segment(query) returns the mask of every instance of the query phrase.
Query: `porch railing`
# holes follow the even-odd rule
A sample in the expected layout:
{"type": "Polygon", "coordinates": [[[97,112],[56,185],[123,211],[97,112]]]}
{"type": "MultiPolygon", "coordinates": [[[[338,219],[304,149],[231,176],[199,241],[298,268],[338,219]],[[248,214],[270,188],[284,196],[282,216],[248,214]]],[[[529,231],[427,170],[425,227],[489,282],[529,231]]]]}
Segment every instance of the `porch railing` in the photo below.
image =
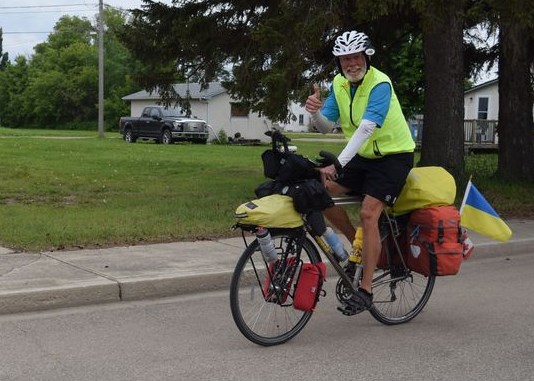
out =
{"type": "MultiPolygon", "coordinates": [[[[498,139],[497,130],[498,120],[489,120],[475,119],[473,120],[464,120],[464,142],[468,145],[478,146],[479,145],[498,145],[498,139]]],[[[409,122],[413,138],[419,145],[422,141],[423,131],[423,119],[417,119],[409,122]]]]}
{"type": "Polygon", "coordinates": [[[498,120],[486,120],[477,119],[473,120],[464,120],[464,141],[469,142],[474,145],[477,144],[498,144],[497,128],[498,120]]]}

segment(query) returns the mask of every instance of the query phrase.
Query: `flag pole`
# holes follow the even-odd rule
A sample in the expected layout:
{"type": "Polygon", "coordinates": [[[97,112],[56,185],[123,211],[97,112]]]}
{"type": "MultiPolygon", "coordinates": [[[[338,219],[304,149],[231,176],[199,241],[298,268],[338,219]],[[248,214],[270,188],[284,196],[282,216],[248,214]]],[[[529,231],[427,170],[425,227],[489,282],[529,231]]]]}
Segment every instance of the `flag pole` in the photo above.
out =
{"type": "Polygon", "coordinates": [[[472,181],[472,176],[471,174],[467,184],[463,199],[460,208],[459,213],[461,216],[464,207],[472,184],[471,179],[472,181]]]}

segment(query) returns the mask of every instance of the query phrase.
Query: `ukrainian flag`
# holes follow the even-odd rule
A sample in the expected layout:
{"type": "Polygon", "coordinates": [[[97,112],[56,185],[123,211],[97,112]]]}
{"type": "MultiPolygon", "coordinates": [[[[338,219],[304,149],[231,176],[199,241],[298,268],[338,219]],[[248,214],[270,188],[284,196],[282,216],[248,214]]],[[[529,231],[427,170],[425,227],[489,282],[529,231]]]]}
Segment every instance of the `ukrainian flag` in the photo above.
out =
{"type": "Polygon", "coordinates": [[[504,242],[508,241],[512,235],[512,231],[496,212],[469,179],[462,204],[460,208],[461,224],[464,227],[496,240],[504,242]]]}

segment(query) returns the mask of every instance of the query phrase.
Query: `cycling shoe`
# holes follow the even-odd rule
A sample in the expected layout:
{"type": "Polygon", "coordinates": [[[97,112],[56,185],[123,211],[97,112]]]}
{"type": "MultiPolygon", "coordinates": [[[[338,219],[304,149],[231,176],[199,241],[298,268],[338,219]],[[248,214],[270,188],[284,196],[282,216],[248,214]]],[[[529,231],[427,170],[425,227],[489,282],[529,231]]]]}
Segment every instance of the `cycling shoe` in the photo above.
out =
{"type": "Polygon", "coordinates": [[[355,315],[368,310],[372,307],[373,301],[373,295],[362,289],[358,289],[358,291],[352,295],[352,297],[346,301],[346,302],[342,307],[338,307],[338,310],[342,312],[344,315],[349,316],[355,315]]]}

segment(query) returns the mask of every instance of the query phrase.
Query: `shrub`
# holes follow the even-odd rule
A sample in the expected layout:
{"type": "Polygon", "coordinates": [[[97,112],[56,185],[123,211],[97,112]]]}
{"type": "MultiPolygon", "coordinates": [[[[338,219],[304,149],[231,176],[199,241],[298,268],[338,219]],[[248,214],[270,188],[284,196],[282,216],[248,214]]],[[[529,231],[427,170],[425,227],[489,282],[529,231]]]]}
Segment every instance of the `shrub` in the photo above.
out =
{"type": "Polygon", "coordinates": [[[228,144],[228,137],[226,132],[222,129],[218,132],[217,137],[217,139],[215,139],[211,142],[213,143],[218,144],[228,144]]]}

